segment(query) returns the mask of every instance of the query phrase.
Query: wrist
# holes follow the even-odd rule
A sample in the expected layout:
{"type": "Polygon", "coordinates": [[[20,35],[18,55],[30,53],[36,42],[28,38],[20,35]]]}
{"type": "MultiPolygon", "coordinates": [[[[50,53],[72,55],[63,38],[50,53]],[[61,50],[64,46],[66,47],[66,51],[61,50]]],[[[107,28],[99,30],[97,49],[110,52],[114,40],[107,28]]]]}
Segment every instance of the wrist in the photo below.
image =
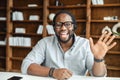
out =
{"type": "Polygon", "coordinates": [[[49,77],[53,77],[53,75],[55,68],[51,67],[53,68],[50,68],[49,73],[49,77]]]}
{"type": "Polygon", "coordinates": [[[104,58],[98,59],[94,57],[94,61],[100,63],[98,62],[103,62],[104,60],[104,58]]]}

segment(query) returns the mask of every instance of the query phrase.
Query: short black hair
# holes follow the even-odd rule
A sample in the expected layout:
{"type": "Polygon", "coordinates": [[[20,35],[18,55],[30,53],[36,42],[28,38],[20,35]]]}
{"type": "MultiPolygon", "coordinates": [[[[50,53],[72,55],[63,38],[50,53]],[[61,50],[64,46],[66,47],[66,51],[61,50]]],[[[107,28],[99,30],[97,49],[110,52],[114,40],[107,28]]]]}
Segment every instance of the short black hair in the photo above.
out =
{"type": "Polygon", "coordinates": [[[54,17],[53,20],[53,26],[54,28],[57,16],[59,16],[59,15],[64,13],[69,15],[71,18],[73,22],[74,26],[74,30],[77,28],[75,16],[74,18],[73,14],[68,11],[64,10],[60,10],[62,11],[57,12],[54,17]]]}

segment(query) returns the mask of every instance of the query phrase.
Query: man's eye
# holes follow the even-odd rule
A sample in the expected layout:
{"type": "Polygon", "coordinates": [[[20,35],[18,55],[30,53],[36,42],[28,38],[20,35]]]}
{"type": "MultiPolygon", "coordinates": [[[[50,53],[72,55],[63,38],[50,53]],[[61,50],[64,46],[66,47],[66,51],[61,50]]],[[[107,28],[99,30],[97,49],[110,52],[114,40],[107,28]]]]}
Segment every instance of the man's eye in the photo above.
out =
{"type": "Polygon", "coordinates": [[[61,26],[61,24],[56,24],[56,26],[61,26]]]}
{"type": "Polygon", "coordinates": [[[68,23],[65,23],[65,26],[70,26],[72,24],[68,23]]]}

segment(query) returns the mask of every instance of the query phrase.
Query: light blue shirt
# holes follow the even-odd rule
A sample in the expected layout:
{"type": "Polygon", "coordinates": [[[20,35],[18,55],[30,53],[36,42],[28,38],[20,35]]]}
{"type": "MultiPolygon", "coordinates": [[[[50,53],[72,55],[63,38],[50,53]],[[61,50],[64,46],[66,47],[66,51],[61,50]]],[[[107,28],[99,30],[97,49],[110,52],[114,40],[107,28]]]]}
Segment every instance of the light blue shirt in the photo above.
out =
{"type": "Polygon", "coordinates": [[[78,75],[86,75],[87,71],[92,71],[92,67],[94,63],[94,60],[93,55],[90,48],[89,42],[90,41],[86,39],[79,36],[76,36],[75,34],[75,41],[71,48],[65,52],[62,49],[58,41],[56,36],[54,36],[46,37],[40,40],[35,46],[32,50],[26,57],[23,61],[21,68],[22,73],[27,74],[27,70],[30,65],[30,64],[34,63],[41,64],[43,63],[44,66],[57,68],[66,68],[73,72],[73,74],[78,75]]]}

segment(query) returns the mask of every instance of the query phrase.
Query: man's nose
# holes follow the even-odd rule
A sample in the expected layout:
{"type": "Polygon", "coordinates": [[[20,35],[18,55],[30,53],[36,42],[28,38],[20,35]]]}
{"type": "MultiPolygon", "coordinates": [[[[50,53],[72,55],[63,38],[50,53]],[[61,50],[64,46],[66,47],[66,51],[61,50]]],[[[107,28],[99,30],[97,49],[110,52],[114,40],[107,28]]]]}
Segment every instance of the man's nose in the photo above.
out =
{"type": "Polygon", "coordinates": [[[65,25],[63,24],[62,23],[61,29],[66,29],[65,25]]]}

